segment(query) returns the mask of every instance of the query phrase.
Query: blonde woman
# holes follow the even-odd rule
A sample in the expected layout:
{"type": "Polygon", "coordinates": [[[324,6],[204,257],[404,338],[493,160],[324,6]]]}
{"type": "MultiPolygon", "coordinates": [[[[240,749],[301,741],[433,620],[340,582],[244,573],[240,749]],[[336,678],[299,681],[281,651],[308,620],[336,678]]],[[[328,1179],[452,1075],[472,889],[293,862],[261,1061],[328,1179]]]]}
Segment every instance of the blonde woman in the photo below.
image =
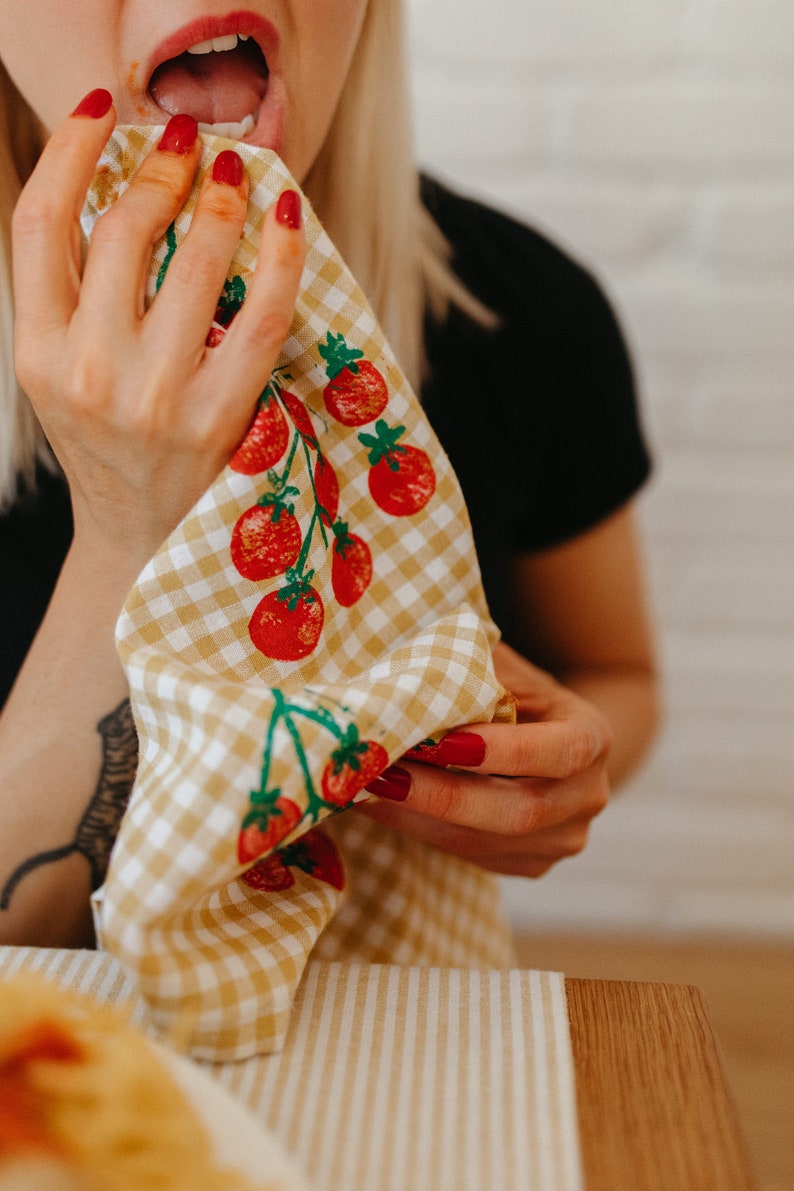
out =
{"type": "MultiPolygon", "coordinates": [[[[508,643],[496,647],[497,672],[519,699],[518,725],[487,725],[449,737],[445,757],[456,770],[401,764],[386,772],[351,822],[367,838],[399,839],[406,865],[468,864],[478,900],[496,902],[491,872],[537,876],[581,849],[610,791],[645,754],[657,717],[653,649],[630,502],[648,471],[625,348],[608,305],[590,276],[539,235],[416,174],[411,146],[399,0],[253,0],[233,12],[223,0],[70,0],[1,3],[0,211],[3,251],[0,401],[0,610],[3,636],[0,669],[0,941],[72,946],[90,941],[89,889],[100,883],[135,770],[137,745],[112,633],[123,599],[142,566],[226,462],[245,432],[290,322],[304,251],[299,196],[287,191],[269,213],[258,274],[233,328],[235,355],[203,352],[207,329],[242,224],[247,184],[241,160],[231,151],[216,161],[192,228],[150,313],[141,315],[141,280],[151,246],[183,203],[199,159],[196,123],[225,126],[236,139],[276,149],[306,192],[374,305],[455,466],[469,506],[489,602],[508,643]],[[100,229],[83,266],[76,221],[96,161],[115,121],[166,124],[162,139],[100,229]]],[[[510,962],[505,932],[498,946],[466,954],[419,941],[406,962],[510,962]]],[[[388,958],[374,941],[363,958],[388,958]]]]}

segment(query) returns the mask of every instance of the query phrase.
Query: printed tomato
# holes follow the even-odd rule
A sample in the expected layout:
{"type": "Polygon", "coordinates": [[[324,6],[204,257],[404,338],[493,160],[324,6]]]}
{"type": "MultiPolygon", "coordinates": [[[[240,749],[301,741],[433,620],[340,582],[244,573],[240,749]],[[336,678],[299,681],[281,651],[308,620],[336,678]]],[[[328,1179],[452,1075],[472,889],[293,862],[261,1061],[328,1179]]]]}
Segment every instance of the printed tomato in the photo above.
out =
{"type": "Polygon", "coordinates": [[[215,348],[221,343],[227,331],[224,327],[217,325],[213,322],[210,327],[205,342],[206,348],[215,348]]]}
{"type": "Polygon", "coordinates": [[[246,296],[246,287],[242,277],[237,274],[225,281],[223,291],[219,299],[214,316],[213,321],[206,339],[206,346],[210,348],[217,347],[225,336],[227,330],[239,311],[246,296]]]}
{"type": "Polygon", "coordinates": [[[382,374],[372,362],[363,358],[363,352],[358,349],[349,347],[341,333],[336,336],[329,332],[326,342],[319,345],[319,353],[326,362],[326,370],[329,380],[323,392],[326,407],[333,417],[346,426],[360,426],[372,421],[382,413],[388,402],[388,389],[382,374]]]}
{"type": "Polygon", "coordinates": [[[316,495],[320,506],[320,515],[324,524],[329,526],[336,520],[339,504],[339,482],[334,468],[323,456],[318,454],[314,472],[314,483],[316,495]]]}
{"type": "Polygon", "coordinates": [[[324,608],[319,595],[306,579],[295,578],[286,587],[265,596],[256,607],[249,623],[249,633],[254,646],[267,657],[283,661],[297,661],[309,655],[316,647],[322,632],[324,620],[324,608]]]}
{"type": "Polygon", "coordinates": [[[383,419],[376,423],[375,434],[359,434],[359,440],[369,451],[370,470],[368,480],[370,493],[377,506],[393,516],[407,516],[416,513],[426,505],[435,491],[436,479],[434,468],[428,454],[419,448],[402,444],[399,440],[405,432],[405,426],[390,427],[383,419]]]}
{"type": "Polygon", "coordinates": [[[427,454],[422,449],[407,446],[395,466],[384,460],[371,469],[368,479],[369,490],[375,503],[384,511],[394,516],[408,516],[420,511],[429,501],[435,490],[436,479],[434,469],[427,454]]]}
{"type": "Polygon", "coordinates": [[[233,530],[230,545],[230,551],[233,564],[241,575],[250,580],[259,581],[285,573],[295,562],[300,552],[302,541],[300,526],[290,508],[268,497],[268,503],[256,505],[245,511],[238,519],[233,530]]]}
{"type": "Polygon", "coordinates": [[[310,830],[291,845],[262,859],[240,876],[243,882],[255,889],[268,892],[278,892],[291,887],[295,884],[295,878],[290,868],[298,868],[312,878],[323,881],[340,891],[344,889],[345,879],[344,867],[340,855],[332,842],[322,832],[310,830]]]}
{"type": "Polygon", "coordinates": [[[258,474],[274,466],[286,451],[290,433],[286,418],[269,385],[261,397],[256,415],[245,437],[230,460],[230,467],[237,472],[248,475],[258,474]]]}
{"type": "Polygon", "coordinates": [[[322,796],[325,801],[339,807],[344,807],[388,766],[389,759],[385,749],[375,741],[359,741],[356,734],[356,740],[342,743],[333,753],[324,770],[321,781],[322,796]]]}
{"type": "Polygon", "coordinates": [[[332,557],[331,581],[334,594],[339,604],[345,607],[351,607],[361,598],[371,582],[373,571],[372,555],[368,545],[361,537],[349,533],[345,523],[337,522],[334,527],[335,540],[332,557]]]}
{"type": "Polygon", "coordinates": [[[244,818],[238,840],[238,861],[243,864],[267,854],[297,826],[302,816],[301,809],[292,800],[278,796],[271,806],[257,805],[244,818]]]}
{"type": "Polygon", "coordinates": [[[279,853],[274,853],[259,861],[241,875],[241,879],[246,885],[259,891],[270,892],[279,892],[294,886],[295,878],[283,861],[279,853]]]}
{"type": "Polygon", "coordinates": [[[408,749],[403,755],[403,759],[432,764],[443,765],[440,754],[440,743],[429,738],[408,749]]]}
{"type": "Polygon", "coordinates": [[[339,890],[343,890],[345,885],[345,873],[342,860],[334,844],[321,830],[310,830],[293,843],[284,849],[280,854],[285,864],[291,867],[296,867],[313,878],[329,884],[339,890]]]}
{"type": "Polygon", "coordinates": [[[315,451],[318,447],[318,441],[306,406],[298,396],[286,390],[280,390],[280,397],[289,415],[305,444],[315,451]]]}
{"type": "Polygon", "coordinates": [[[359,364],[343,369],[336,378],[324,386],[323,397],[328,411],[341,423],[347,426],[360,426],[372,421],[385,409],[388,401],[388,390],[382,374],[370,361],[362,360],[359,364]]]}

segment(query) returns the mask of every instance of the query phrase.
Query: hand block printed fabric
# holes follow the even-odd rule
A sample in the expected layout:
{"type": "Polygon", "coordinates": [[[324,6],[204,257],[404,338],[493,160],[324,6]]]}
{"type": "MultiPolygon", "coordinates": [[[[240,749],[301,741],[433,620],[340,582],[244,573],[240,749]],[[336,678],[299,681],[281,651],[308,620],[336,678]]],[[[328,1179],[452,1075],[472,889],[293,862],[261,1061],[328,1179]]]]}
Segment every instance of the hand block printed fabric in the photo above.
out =
{"type": "MultiPolygon", "coordinates": [[[[410,747],[457,726],[512,716],[512,702],[495,677],[490,652],[498,634],[487,612],[467,514],[456,478],[360,290],[304,198],[308,253],[291,331],[244,440],[229,464],[144,569],[128,597],[117,627],[117,647],[128,678],[140,747],[139,770],[97,910],[101,944],[122,960],[163,1032],[177,1030],[195,1056],[221,1060],[277,1049],[282,1045],[294,993],[309,954],[345,898],[344,832],[327,832],[320,823],[367,796],[365,786],[410,747]]],[[[264,214],[283,189],[298,187],[274,153],[237,144],[252,183],[247,222],[219,302],[206,350],[222,344],[251,282],[264,214]]],[[[144,155],[157,143],[160,128],[120,127],[106,147],[81,217],[85,236],[128,185],[144,155]]],[[[229,141],[205,135],[202,163],[191,197],[154,252],[146,299],[151,302],[187,229],[203,173],[229,141]]],[[[477,890],[471,867],[449,857],[457,881],[477,890]]],[[[421,904],[421,863],[415,861],[414,897],[421,904]]]]}

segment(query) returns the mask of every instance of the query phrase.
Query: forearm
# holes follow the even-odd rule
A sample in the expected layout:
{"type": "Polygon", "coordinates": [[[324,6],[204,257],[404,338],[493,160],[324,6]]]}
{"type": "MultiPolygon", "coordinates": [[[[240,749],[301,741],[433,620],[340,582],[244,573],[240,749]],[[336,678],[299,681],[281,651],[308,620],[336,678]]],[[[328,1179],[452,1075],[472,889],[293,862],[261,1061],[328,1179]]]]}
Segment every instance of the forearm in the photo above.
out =
{"type": "Polygon", "coordinates": [[[540,554],[524,556],[516,561],[514,577],[516,614],[513,635],[516,649],[597,708],[608,720],[614,737],[608,760],[608,774],[613,787],[624,781],[644,759],[659,722],[659,699],[654,625],[647,598],[643,564],[631,506],[625,507],[577,538],[540,554]]]}
{"type": "Polygon", "coordinates": [[[652,669],[627,667],[622,669],[583,669],[559,675],[559,680],[595,706],[607,719],[612,729],[613,739],[608,758],[607,768],[611,784],[614,790],[629,778],[645,759],[657,732],[660,716],[660,702],[657,677],[652,669]]]}
{"type": "Polygon", "coordinates": [[[138,747],[129,711],[126,681],[114,645],[114,626],[132,576],[118,560],[110,561],[73,548],[66,560],[46,616],[0,719],[0,942],[45,945],[84,945],[92,939],[89,893],[103,878],[109,852],[135,774],[138,747]]]}

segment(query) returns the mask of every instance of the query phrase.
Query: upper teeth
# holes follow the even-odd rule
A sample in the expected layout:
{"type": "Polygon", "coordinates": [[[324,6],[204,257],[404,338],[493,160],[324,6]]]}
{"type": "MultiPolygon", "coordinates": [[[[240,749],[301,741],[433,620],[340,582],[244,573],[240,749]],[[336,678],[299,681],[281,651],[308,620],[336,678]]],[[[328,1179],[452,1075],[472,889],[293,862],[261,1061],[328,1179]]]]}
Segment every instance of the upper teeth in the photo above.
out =
{"type": "Polygon", "coordinates": [[[187,52],[190,54],[200,55],[212,52],[222,52],[236,49],[238,40],[245,41],[249,39],[249,35],[239,34],[231,34],[200,42],[188,48],[187,52]]]}

